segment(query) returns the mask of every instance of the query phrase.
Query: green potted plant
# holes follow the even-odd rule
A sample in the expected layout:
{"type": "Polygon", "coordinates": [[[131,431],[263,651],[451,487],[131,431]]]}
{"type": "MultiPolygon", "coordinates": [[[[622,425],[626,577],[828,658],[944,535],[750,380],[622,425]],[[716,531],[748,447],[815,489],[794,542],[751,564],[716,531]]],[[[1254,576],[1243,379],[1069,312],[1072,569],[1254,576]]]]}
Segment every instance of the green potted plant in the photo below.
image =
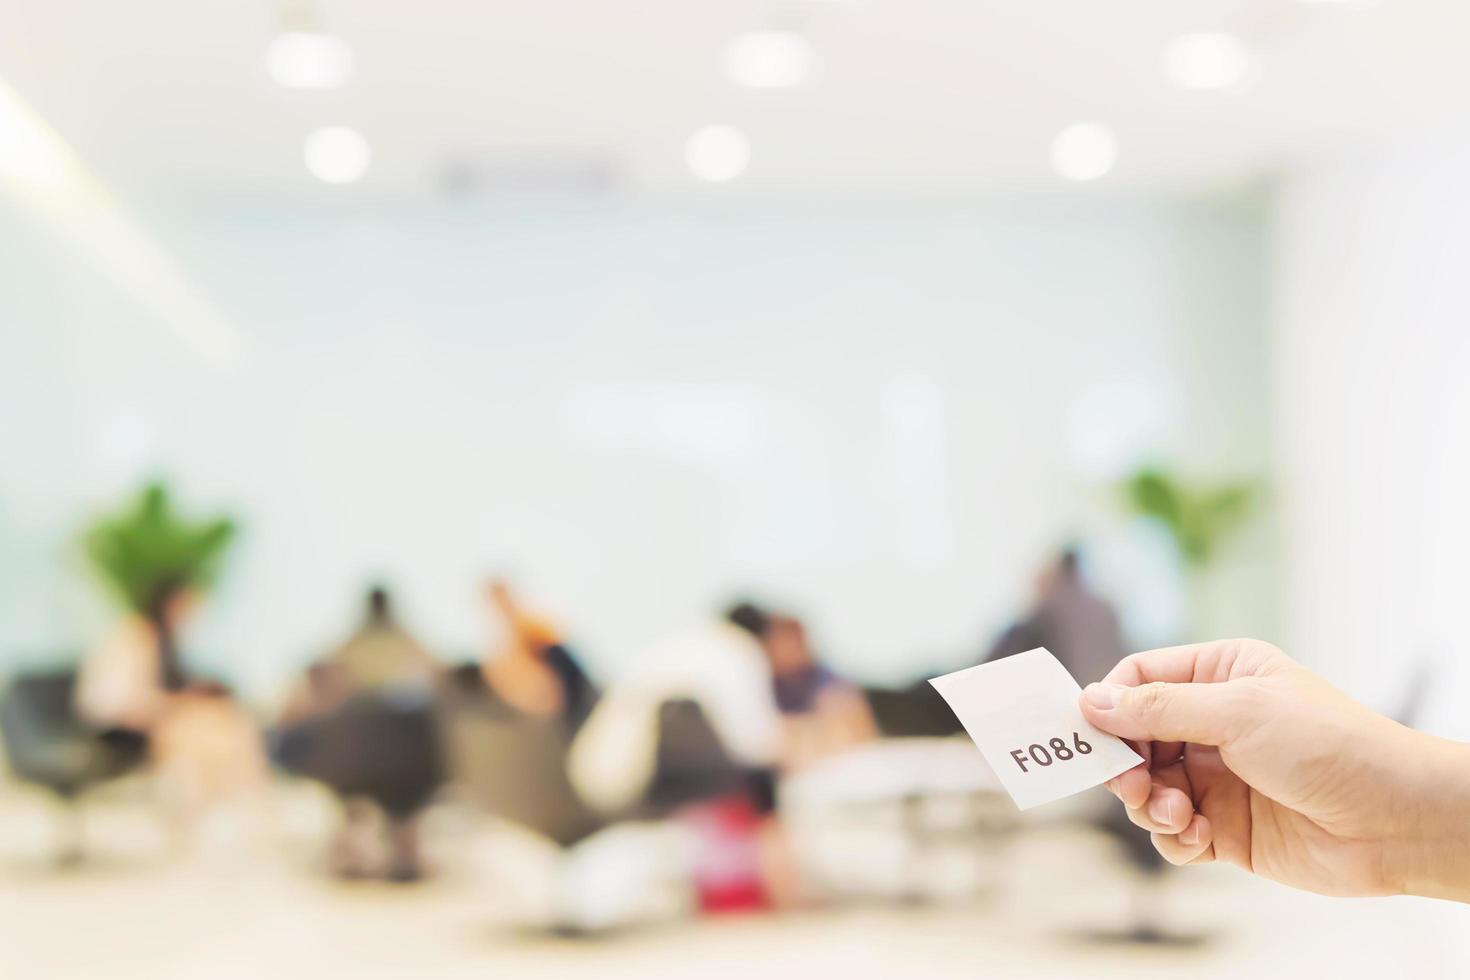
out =
{"type": "Polygon", "coordinates": [[[84,549],[90,563],[120,602],[130,611],[144,618],[157,636],[161,680],[166,690],[182,687],[185,676],[174,636],[170,607],[180,596],[208,585],[217,573],[225,552],[237,531],[234,522],[224,516],[195,521],[180,515],[165,484],[157,480],[145,486],[134,499],[118,511],[95,521],[84,533],[84,549]]]}
{"type": "Polygon", "coordinates": [[[1139,469],[1124,481],[1124,494],[1131,511],[1162,524],[1173,540],[1188,577],[1191,627],[1196,630],[1206,627],[1205,604],[1206,580],[1225,541],[1238,530],[1250,512],[1256,496],[1256,489],[1249,482],[1237,481],[1205,486],[1188,484],[1178,477],[1158,467],[1148,466],[1139,469]]]}

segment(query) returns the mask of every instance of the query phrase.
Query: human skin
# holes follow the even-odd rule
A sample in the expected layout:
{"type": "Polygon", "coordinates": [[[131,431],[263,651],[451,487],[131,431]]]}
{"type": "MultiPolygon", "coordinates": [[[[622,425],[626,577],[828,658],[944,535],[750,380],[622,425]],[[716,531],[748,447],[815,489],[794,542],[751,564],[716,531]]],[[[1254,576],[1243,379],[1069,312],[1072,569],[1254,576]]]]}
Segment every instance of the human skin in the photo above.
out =
{"type": "Polygon", "coordinates": [[[1357,703],[1268,643],[1242,638],[1132,654],[1081,695],[1081,707],[1089,722],[1134,744],[1146,762],[1107,782],[1134,822],[1150,831],[1156,848],[1173,864],[1190,864],[1221,860],[1288,885],[1330,895],[1412,894],[1470,901],[1470,746],[1416,732],[1357,703]]]}

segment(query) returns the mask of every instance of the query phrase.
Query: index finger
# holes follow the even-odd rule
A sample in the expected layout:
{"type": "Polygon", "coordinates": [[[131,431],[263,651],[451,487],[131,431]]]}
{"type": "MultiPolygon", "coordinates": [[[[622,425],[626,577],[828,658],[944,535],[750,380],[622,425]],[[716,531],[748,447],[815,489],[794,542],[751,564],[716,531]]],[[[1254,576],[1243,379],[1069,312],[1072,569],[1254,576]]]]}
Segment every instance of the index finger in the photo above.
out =
{"type": "Polygon", "coordinates": [[[1247,640],[1225,640],[1163,648],[1132,654],[1124,659],[1108,673],[1103,682],[1132,687],[1154,682],[1175,683],[1209,683],[1227,681],[1249,658],[1245,656],[1247,640]]]}

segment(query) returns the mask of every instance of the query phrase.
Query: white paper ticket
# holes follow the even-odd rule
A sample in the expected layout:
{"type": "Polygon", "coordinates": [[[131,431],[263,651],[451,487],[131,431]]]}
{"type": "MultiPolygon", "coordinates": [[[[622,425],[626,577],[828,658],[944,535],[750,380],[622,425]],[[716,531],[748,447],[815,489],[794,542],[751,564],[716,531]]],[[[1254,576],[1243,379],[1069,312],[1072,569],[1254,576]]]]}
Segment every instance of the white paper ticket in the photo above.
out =
{"type": "Polygon", "coordinates": [[[1024,810],[1089,789],[1140,763],[1142,758],[1120,739],[1088,724],[1078,706],[1080,687],[1058,660],[1043,647],[935,678],[930,681],[949,705],[1019,808],[1024,810]]]}

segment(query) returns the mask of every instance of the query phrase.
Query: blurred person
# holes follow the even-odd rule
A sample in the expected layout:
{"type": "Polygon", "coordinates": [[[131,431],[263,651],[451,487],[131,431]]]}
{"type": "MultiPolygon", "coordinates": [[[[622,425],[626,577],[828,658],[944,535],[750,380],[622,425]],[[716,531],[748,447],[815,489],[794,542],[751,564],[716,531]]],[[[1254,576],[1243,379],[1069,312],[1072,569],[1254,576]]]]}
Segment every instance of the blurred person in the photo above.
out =
{"type": "Polygon", "coordinates": [[[200,604],[199,592],[186,586],[164,586],[149,603],[146,611],[126,613],[87,654],[80,667],[75,697],[78,712],[84,720],[103,729],[147,733],[163,709],[168,692],[179,690],[184,684],[178,651],[179,633],[200,604]]]}
{"type": "Polygon", "coordinates": [[[486,683],[494,694],[511,707],[528,714],[560,719],[569,732],[575,732],[586,719],[597,699],[597,691],[556,627],[551,622],[528,611],[516,596],[507,581],[495,578],[486,586],[486,599],[491,615],[499,618],[504,625],[504,642],[482,660],[481,671],[486,683]]]}
{"type": "Polygon", "coordinates": [[[383,586],[374,586],[368,591],[363,621],[347,640],[321,662],[328,675],[318,680],[326,685],[318,690],[330,697],[345,697],[361,693],[392,695],[425,694],[432,690],[440,670],[440,664],[398,621],[388,592],[383,586]]]}
{"type": "Polygon", "coordinates": [[[1333,896],[1408,894],[1470,902],[1470,745],[1420,733],[1363,707],[1268,643],[1243,638],[1154,650],[1129,656],[1079,696],[1080,709],[1093,725],[1132,742],[1145,761],[1106,783],[1134,823],[1151,832],[1155,848],[1173,864],[1197,864],[1220,860],[1290,886],[1333,896]]]}
{"type": "Polygon", "coordinates": [[[75,696],[76,709],[84,721],[101,729],[109,740],[132,739],[146,745],[148,760],[164,816],[178,844],[186,844],[207,814],[234,803],[257,811],[264,797],[268,767],[260,728],[223,685],[190,681],[181,670],[180,633],[201,605],[201,592],[187,586],[163,585],[142,612],[126,614],[83,661],[79,671],[75,696]]]}
{"type": "Polygon", "coordinates": [[[444,764],[436,726],[433,698],[442,671],[439,662],[397,621],[387,589],[376,585],[368,591],[363,621],[341,646],[311,667],[289,700],[275,740],[275,757],[286,768],[328,784],[342,800],[343,822],[329,850],[332,871],[350,879],[374,874],[372,839],[376,810],[385,817],[387,845],[386,876],[393,881],[415,881],[424,875],[417,818],[444,780],[444,764]]]}
{"type": "Polygon", "coordinates": [[[738,603],[724,615],[683,630],[654,645],[629,671],[611,684],[574,744],[571,762],[578,788],[591,803],[608,812],[624,811],[634,805],[654,780],[659,717],[668,703],[685,702],[697,705],[719,743],[737,765],[759,772],[773,772],[780,753],[780,719],[771,694],[771,672],[757,638],[766,616],[750,603],[738,603]]]}
{"type": "Polygon", "coordinates": [[[1124,645],[1117,614],[1109,602],[1088,588],[1080,573],[1080,554],[1075,548],[1066,548],[1036,576],[1034,604],[1028,612],[1004,631],[993,643],[982,663],[1041,647],[1048,649],[1082,685],[1098,680],[1123,656],[1124,645]]]}
{"type": "Polygon", "coordinates": [[[612,683],[574,742],[568,768],[579,794],[602,812],[682,813],[704,841],[692,870],[705,908],[747,907],[766,903],[787,904],[799,900],[800,890],[786,840],[776,815],[775,785],[781,745],[781,720],[773,699],[771,670],[758,640],[768,615],[751,603],[737,603],[721,617],[682,631],[654,646],[632,671],[612,683]]]}
{"type": "Polygon", "coordinates": [[[820,662],[812,653],[802,621],[786,614],[765,616],[757,637],[771,670],[773,697],[781,718],[781,764],[786,771],[797,769],[814,760],[874,739],[877,731],[871,711],[861,692],[820,662]]]}
{"type": "Polygon", "coordinates": [[[154,774],[167,820],[179,847],[188,848],[208,816],[233,812],[254,821],[257,832],[263,821],[269,786],[269,768],[263,732],[253,716],[243,708],[223,684],[200,682],[169,696],[153,725],[150,740],[154,774]]]}
{"type": "MultiPolygon", "coordinates": [[[[1081,685],[1100,679],[1122,656],[1125,648],[1118,616],[1109,602],[1089,589],[1081,575],[1081,557],[1077,548],[1065,548],[1036,575],[1034,605],[995,640],[983,663],[1041,647],[1047,648],[1081,685]]],[[[1162,920],[1160,878],[1169,869],[1146,836],[1114,809],[1088,812],[1087,822],[1118,844],[1128,865],[1141,876],[1131,894],[1131,922],[1125,933],[1105,937],[1141,943],[1158,943],[1180,938],[1165,934],[1158,925],[1162,920]]]]}

